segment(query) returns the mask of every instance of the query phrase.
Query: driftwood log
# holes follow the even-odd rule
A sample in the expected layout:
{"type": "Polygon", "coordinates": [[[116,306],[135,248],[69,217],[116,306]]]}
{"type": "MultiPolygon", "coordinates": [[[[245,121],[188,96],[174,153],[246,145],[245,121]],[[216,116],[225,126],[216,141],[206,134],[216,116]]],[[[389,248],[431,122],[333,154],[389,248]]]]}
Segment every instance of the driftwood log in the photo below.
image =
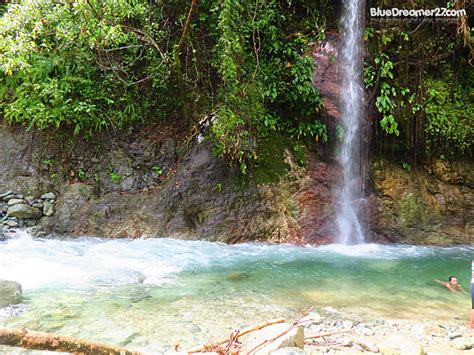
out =
{"type": "Polygon", "coordinates": [[[42,332],[38,332],[25,329],[5,328],[0,327],[0,345],[25,348],[27,349],[53,351],[86,354],[109,355],[141,355],[141,353],[122,348],[71,337],[42,332]]]}

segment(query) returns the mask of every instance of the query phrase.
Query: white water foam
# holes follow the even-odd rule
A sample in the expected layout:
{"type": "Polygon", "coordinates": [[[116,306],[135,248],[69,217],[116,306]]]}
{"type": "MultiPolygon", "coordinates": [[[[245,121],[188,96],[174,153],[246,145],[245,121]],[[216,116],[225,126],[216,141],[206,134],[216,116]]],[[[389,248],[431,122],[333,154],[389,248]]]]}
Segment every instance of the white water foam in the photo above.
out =
{"type": "Polygon", "coordinates": [[[108,240],[93,238],[82,238],[63,240],[54,239],[34,238],[23,231],[0,243],[0,279],[18,280],[25,290],[43,288],[92,288],[117,285],[142,283],[162,286],[173,285],[181,272],[213,272],[227,269],[232,270],[244,268],[249,264],[267,265],[271,268],[297,261],[314,261],[339,262],[341,258],[333,258],[337,255],[350,258],[379,259],[398,259],[440,255],[457,255],[461,258],[471,255],[474,249],[470,247],[443,248],[402,245],[363,244],[350,246],[341,244],[311,247],[249,243],[237,245],[229,245],[199,241],[188,241],[168,239],[108,240]]]}

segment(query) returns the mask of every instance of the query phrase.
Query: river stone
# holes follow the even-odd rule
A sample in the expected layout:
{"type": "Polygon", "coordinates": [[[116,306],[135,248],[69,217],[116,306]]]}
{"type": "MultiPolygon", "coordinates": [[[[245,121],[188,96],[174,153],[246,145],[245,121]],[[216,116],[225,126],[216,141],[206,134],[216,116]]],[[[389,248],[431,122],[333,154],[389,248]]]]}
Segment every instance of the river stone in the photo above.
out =
{"type": "Polygon", "coordinates": [[[42,195],[41,194],[41,199],[44,200],[48,200],[55,199],[56,197],[56,196],[53,192],[49,192],[47,193],[46,193],[42,195]]]}
{"type": "Polygon", "coordinates": [[[368,340],[361,338],[353,338],[353,343],[359,345],[362,349],[370,352],[377,353],[380,351],[378,347],[375,344],[368,340]]]}
{"type": "Polygon", "coordinates": [[[3,201],[6,202],[7,202],[12,199],[18,199],[18,196],[14,194],[13,195],[9,195],[3,198],[3,201]]]}
{"type": "Polygon", "coordinates": [[[18,227],[19,225],[18,221],[14,220],[6,220],[4,223],[5,225],[9,227],[14,228],[18,227]]]}
{"type": "Polygon", "coordinates": [[[13,191],[10,190],[1,194],[0,195],[0,200],[1,200],[10,195],[14,195],[13,191]]]}
{"type": "Polygon", "coordinates": [[[35,202],[35,197],[31,195],[27,195],[29,196],[25,196],[24,199],[26,201],[31,205],[32,204],[35,202]]]}
{"type": "Polygon", "coordinates": [[[454,330],[452,330],[448,332],[448,336],[450,340],[456,339],[457,338],[462,337],[462,333],[461,332],[454,330]]]}
{"type": "Polygon", "coordinates": [[[54,213],[54,208],[52,203],[48,201],[44,201],[43,206],[43,214],[48,217],[53,215],[54,213]]]}
{"type": "Polygon", "coordinates": [[[302,349],[304,348],[304,331],[302,326],[298,326],[291,328],[293,325],[286,323],[279,324],[274,324],[264,328],[259,331],[253,332],[241,338],[241,340],[244,345],[242,349],[241,348],[242,353],[247,353],[255,347],[269,339],[272,339],[287,331],[286,333],[265,346],[258,349],[254,354],[268,354],[279,349],[289,347],[294,347],[302,349]]]}
{"type": "Polygon", "coordinates": [[[346,320],[342,322],[342,328],[345,329],[349,329],[353,328],[354,324],[352,321],[346,320]]]}
{"type": "Polygon", "coordinates": [[[0,280],[0,308],[10,305],[17,304],[21,302],[21,296],[22,288],[19,283],[14,281],[0,280]]]}
{"type": "Polygon", "coordinates": [[[474,338],[472,337],[460,337],[462,338],[457,338],[453,340],[452,340],[451,344],[455,349],[462,350],[469,350],[473,348],[474,344],[474,338]]]}
{"type": "Polygon", "coordinates": [[[378,345],[380,352],[384,355],[424,355],[423,347],[417,342],[406,336],[397,335],[385,338],[380,342],[379,341],[378,345]]]}
{"type": "Polygon", "coordinates": [[[33,204],[32,203],[32,207],[37,208],[41,210],[42,210],[44,205],[43,202],[37,202],[33,204]]]}
{"type": "Polygon", "coordinates": [[[7,203],[8,206],[12,206],[18,204],[23,204],[26,202],[22,199],[16,198],[12,199],[10,199],[7,203]]]}
{"type": "Polygon", "coordinates": [[[426,324],[416,324],[412,329],[413,332],[418,335],[422,337],[426,337],[433,336],[443,337],[447,336],[447,330],[441,327],[436,325],[426,324]]]}
{"type": "Polygon", "coordinates": [[[18,218],[23,219],[37,219],[41,218],[42,214],[42,213],[39,209],[29,206],[25,204],[17,204],[8,208],[7,213],[9,216],[18,218]]]}

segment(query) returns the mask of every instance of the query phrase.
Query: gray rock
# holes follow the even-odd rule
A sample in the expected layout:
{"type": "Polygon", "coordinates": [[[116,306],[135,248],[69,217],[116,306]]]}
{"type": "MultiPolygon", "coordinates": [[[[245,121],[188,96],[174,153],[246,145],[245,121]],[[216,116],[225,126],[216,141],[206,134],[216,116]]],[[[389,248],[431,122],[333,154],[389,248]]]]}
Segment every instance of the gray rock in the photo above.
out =
{"type": "Polygon", "coordinates": [[[41,199],[43,200],[47,200],[56,199],[56,195],[52,192],[47,192],[49,193],[46,193],[42,195],[41,194],[41,199]]]}
{"type": "Polygon", "coordinates": [[[437,325],[427,324],[418,324],[412,327],[412,329],[413,333],[421,337],[425,337],[434,336],[443,337],[447,336],[447,330],[437,325]]]}
{"type": "Polygon", "coordinates": [[[37,203],[33,203],[32,206],[33,207],[37,208],[42,210],[44,205],[43,202],[35,202],[37,203]]]}
{"type": "Polygon", "coordinates": [[[358,345],[363,349],[370,352],[377,353],[380,351],[378,347],[373,343],[368,340],[361,338],[354,338],[353,341],[353,343],[358,345]]]}
{"type": "Polygon", "coordinates": [[[449,331],[448,334],[449,339],[453,340],[454,339],[461,337],[462,337],[462,334],[458,331],[449,331]]]}
{"type": "Polygon", "coordinates": [[[52,203],[48,201],[44,201],[43,206],[43,214],[48,217],[53,215],[54,213],[54,208],[52,203]]]}
{"type": "MultiPolygon", "coordinates": [[[[82,223],[78,223],[83,217],[78,218],[78,211],[87,204],[88,200],[92,198],[94,187],[84,183],[75,183],[67,186],[68,187],[61,192],[61,197],[54,206],[55,211],[54,215],[49,218],[42,221],[42,228],[45,232],[50,233],[64,234],[69,233],[76,228],[82,223]]],[[[105,224],[105,220],[101,220],[101,224],[105,224]]]]}
{"type": "Polygon", "coordinates": [[[9,195],[3,198],[3,201],[6,202],[7,202],[12,199],[17,199],[18,197],[17,195],[13,194],[11,195],[9,195]]]}
{"type": "Polygon", "coordinates": [[[15,228],[19,226],[19,225],[18,221],[14,220],[7,220],[3,223],[7,226],[11,228],[15,228]]]}
{"type": "Polygon", "coordinates": [[[351,321],[345,320],[347,321],[343,321],[342,324],[342,328],[347,329],[351,329],[354,325],[355,324],[351,321]]]}
{"type": "Polygon", "coordinates": [[[42,213],[39,209],[29,206],[25,204],[17,204],[8,208],[7,213],[10,216],[15,217],[21,219],[37,219],[41,218],[42,214],[42,213]]]}
{"type": "Polygon", "coordinates": [[[14,281],[0,280],[0,308],[10,305],[17,304],[21,302],[21,298],[22,288],[19,283],[14,281]]]}
{"type": "Polygon", "coordinates": [[[13,191],[10,190],[1,194],[0,195],[0,200],[1,200],[10,195],[13,195],[14,194],[13,191]]]}
{"type": "Polygon", "coordinates": [[[11,199],[7,202],[8,207],[9,206],[12,206],[18,204],[23,204],[26,202],[23,199],[15,198],[11,199]]]}
{"type": "Polygon", "coordinates": [[[30,220],[26,221],[26,226],[29,227],[34,227],[37,223],[37,221],[35,220],[30,220]]]}
{"type": "Polygon", "coordinates": [[[27,196],[23,199],[27,201],[25,202],[29,202],[27,203],[31,205],[34,203],[35,203],[35,197],[30,195],[28,196],[27,196]]]}
{"type": "Polygon", "coordinates": [[[454,339],[451,343],[451,346],[459,350],[469,350],[473,348],[474,344],[474,338],[472,337],[460,337],[462,338],[458,338],[454,339]]]}

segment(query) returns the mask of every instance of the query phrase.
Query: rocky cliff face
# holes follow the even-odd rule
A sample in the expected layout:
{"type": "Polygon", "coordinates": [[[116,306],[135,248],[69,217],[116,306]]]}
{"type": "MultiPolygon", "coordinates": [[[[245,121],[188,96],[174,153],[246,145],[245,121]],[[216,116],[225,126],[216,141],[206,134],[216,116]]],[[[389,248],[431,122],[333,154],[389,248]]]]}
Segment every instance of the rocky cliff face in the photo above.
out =
{"type": "MultiPolygon", "coordinates": [[[[336,164],[331,162],[334,155],[334,144],[318,146],[319,154],[309,153],[305,169],[297,165],[290,149],[285,150],[284,165],[287,172],[277,183],[244,184],[238,170],[228,166],[214,157],[209,142],[185,141],[180,127],[168,123],[157,127],[132,127],[119,133],[109,133],[90,141],[76,140],[67,135],[28,132],[23,129],[0,126],[0,194],[8,190],[36,199],[46,192],[55,192],[54,213],[43,214],[38,222],[19,223],[23,225],[39,224],[39,233],[66,235],[85,235],[111,237],[171,237],[187,239],[200,239],[232,243],[254,240],[318,244],[333,242],[335,234],[332,194],[338,180],[339,170],[336,164]]],[[[444,245],[474,243],[474,164],[470,162],[452,164],[442,161],[431,162],[410,171],[403,169],[400,163],[381,160],[367,164],[368,198],[364,209],[368,238],[373,241],[444,245]]],[[[337,65],[338,35],[330,34],[327,39],[314,47],[315,73],[314,82],[323,97],[321,116],[328,127],[331,142],[335,141],[337,124],[340,117],[338,107],[341,79],[337,65]]]]}
{"type": "Polygon", "coordinates": [[[382,234],[392,241],[397,242],[420,244],[447,245],[452,244],[474,244],[474,164],[470,162],[458,162],[454,163],[438,160],[427,163],[423,166],[409,171],[402,168],[401,164],[397,164],[383,160],[378,160],[374,165],[374,181],[376,209],[372,227],[375,233],[382,234]]]}
{"type": "MultiPolygon", "coordinates": [[[[255,185],[243,184],[238,171],[229,167],[214,157],[209,143],[192,142],[187,145],[151,137],[147,139],[131,132],[102,140],[101,147],[78,144],[67,154],[60,149],[61,144],[53,144],[44,136],[6,127],[0,127],[0,192],[8,190],[38,197],[48,191],[55,192],[54,214],[41,217],[38,222],[40,233],[63,235],[84,235],[110,237],[171,237],[187,239],[200,239],[232,243],[254,240],[319,244],[331,242],[334,237],[332,194],[338,175],[337,167],[310,154],[305,168],[299,167],[287,151],[285,161],[289,173],[276,183],[255,185]],[[66,178],[56,172],[65,170],[67,165],[66,178]],[[59,165],[61,159],[69,164],[59,165]]],[[[474,163],[451,163],[436,161],[410,171],[402,168],[401,164],[380,160],[373,165],[373,193],[367,198],[370,209],[368,231],[374,241],[443,245],[472,243],[474,234],[474,163]]]]}
{"type": "Polygon", "coordinates": [[[64,235],[86,235],[112,237],[172,237],[190,239],[218,240],[231,243],[248,240],[258,240],[287,241],[290,236],[290,201],[293,182],[287,179],[278,184],[243,186],[238,170],[229,167],[214,157],[209,143],[193,141],[187,144],[179,144],[174,140],[126,132],[113,137],[104,137],[99,146],[77,141],[69,151],[63,152],[61,143],[49,141],[48,136],[26,132],[21,129],[0,127],[0,148],[1,154],[0,177],[0,192],[9,190],[26,195],[39,196],[47,191],[54,191],[57,197],[54,207],[54,215],[41,217],[38,222],[41,233],[64,235]]]}

